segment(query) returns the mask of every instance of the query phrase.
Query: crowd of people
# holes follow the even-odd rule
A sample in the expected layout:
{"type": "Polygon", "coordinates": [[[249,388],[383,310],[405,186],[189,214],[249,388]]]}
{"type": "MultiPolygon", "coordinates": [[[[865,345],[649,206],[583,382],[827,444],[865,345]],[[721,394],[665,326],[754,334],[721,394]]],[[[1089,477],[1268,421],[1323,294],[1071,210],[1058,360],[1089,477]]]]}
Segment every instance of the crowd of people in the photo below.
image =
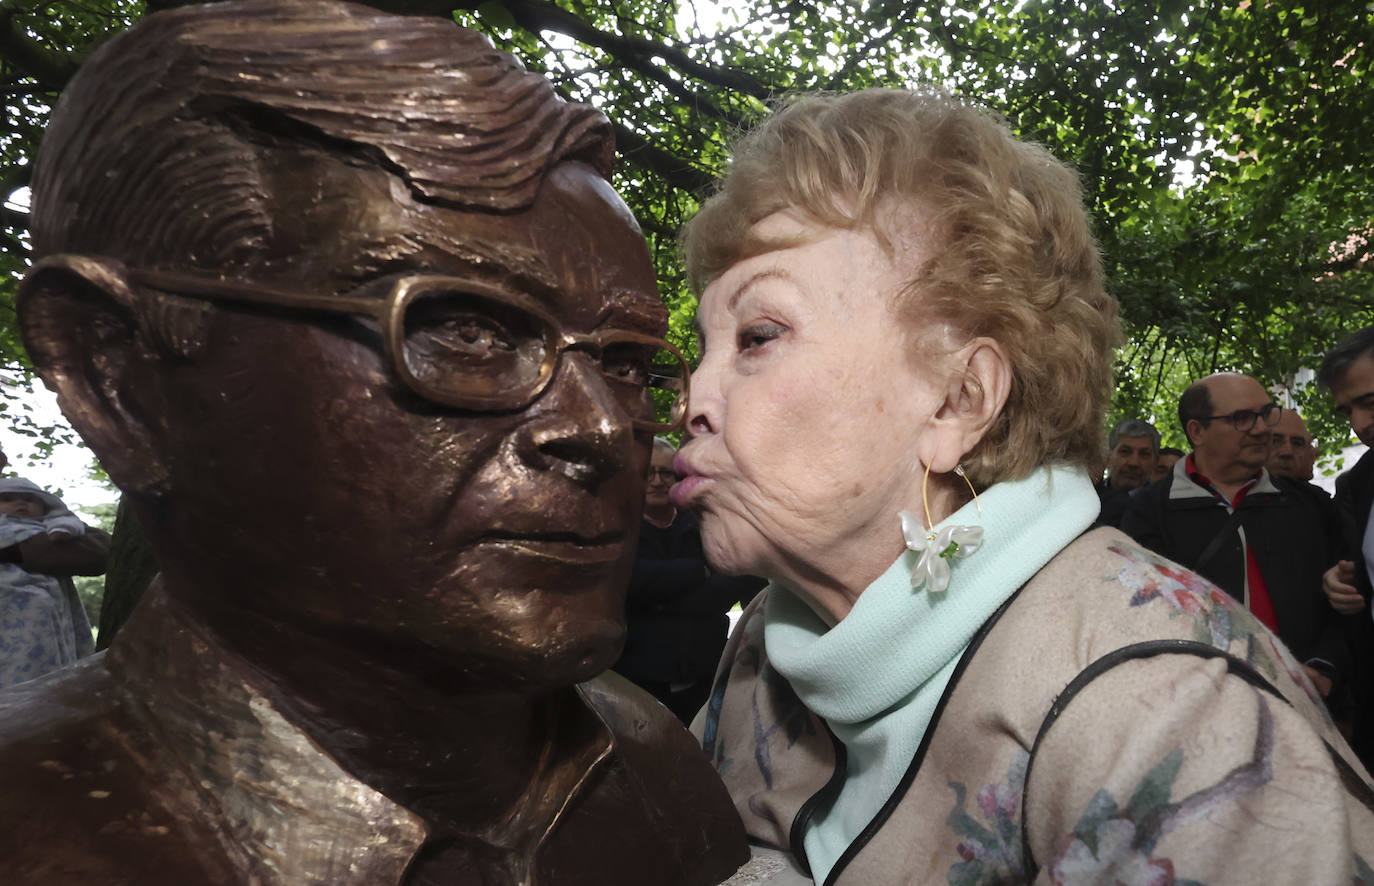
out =
{"type": "MultiPolygon", "coordinates": [[[[1289,647],[1366,764],[1374,763],[1374,657],[1374,626],[1369,615],[1366,553],[1370,504],[1359,501],[1359,477],[1369,472],[1368,455],[1339,479],[1335,499],[1312,481],[1317,449],[1299,412],[1279,405],[1257,380],[1238,373],[1217,373],[1190,384],[1178,402],[1178,421],[1192,450],[1163,470],[1159,431],[1150,423],[1135,418],[1118,422],[1109,435],[1106,475],[1096,486],[1102,506],[1097,525],[1116,526],[1144,546],[1200,574],[1230,595],[1289,647]]],[[[1374,326],[1354,332],[1331,349],[1317,376],[1362,442],[1374,444],[1374,423],[1368,411],[1374,390],[1374,326]]]]}

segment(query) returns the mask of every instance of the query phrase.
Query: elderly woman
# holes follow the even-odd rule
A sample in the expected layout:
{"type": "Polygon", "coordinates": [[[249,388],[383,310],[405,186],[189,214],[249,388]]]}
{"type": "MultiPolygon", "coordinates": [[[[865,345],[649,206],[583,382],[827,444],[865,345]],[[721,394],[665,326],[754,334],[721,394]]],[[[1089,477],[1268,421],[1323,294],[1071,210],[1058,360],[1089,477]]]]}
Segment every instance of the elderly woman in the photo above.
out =
{"type": "Polygon", "coordinates": [[[709,703],[693,724],[757,845],[783,856],[793,872],[829,884],[1177,883],[1374,883],[1374,797],[1367,775],[1337,733],[1289,652],[1225,594],[1108,528],[1087,533],[1099,506],[1085,467],[1099,458],[1117,322],[1074,175],[1040,147],[1017,142],[1003,124],[943,93],[880,90],[797,101],[739,143],[728,175],[683,235],[690,273],[700,295],[701,363],[691,382],[689,441],[678,457],[674,503],[700,514],[706,554],[720,570],[770,577],[726,647],[709,703]]]}

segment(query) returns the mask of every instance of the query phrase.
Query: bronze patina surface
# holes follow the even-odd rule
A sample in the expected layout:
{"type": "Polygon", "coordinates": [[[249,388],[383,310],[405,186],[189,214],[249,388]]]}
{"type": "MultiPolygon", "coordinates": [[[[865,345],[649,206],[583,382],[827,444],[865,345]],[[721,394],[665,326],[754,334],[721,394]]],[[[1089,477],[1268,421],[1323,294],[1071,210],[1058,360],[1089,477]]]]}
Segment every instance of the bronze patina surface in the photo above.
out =
{"type": "Polygon", "coordinates": [[[646,247],[631,214],[607,182],[613,147],[607,120],[593,108],[568,104],[480,36],[440,19],[399,17],[340,3],[237,2],[158,13],[99,49],[72,83],[54,114],[32,184],[36,264],[21,288],[19,310],[27,348],[70,419],[135,506],[163,567],[162,577],[108,653],[0,696],[0,882],[8,884],[713,884],[747,858],[740,822],[705,757],[668,712],[604,671],[623,643],[623,603],[655,419],[644,378],[666,322],[646,247]]]}

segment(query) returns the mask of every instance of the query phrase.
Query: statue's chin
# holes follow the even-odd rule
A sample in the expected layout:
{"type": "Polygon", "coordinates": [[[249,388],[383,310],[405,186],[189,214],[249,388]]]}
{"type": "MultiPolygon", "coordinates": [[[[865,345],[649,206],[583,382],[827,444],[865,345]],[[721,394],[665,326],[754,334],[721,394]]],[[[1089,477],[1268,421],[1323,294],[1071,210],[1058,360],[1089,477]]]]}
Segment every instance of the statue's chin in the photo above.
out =
{"type": "MultiPolygon", "coordinates": [[[[624,644],[625,628],[623,621],[607,619],[596,623],[558,626],[534,642],[489,647],[479,652],[470,648],[431,652],[430,663],[438,666],[426,673],[416,675],[449,693],[461,682],[474,691],[492,690],[525,693],[544,692],[592,679],[607,670],[618,660],[624,644]]],[[[428,670],[425,663],[416,662],[419,668],[428,670]]]]}

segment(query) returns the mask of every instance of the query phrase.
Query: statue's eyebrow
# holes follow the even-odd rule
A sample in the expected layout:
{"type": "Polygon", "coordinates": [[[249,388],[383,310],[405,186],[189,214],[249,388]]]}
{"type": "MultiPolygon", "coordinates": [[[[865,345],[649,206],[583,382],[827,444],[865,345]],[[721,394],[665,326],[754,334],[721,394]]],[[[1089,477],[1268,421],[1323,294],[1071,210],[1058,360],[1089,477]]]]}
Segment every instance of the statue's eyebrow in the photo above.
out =
{"type": "MultiPolygon", "coordinates": [[[[446,253],[462,260],[477,270],[512,288],[534,296],[553,308],[562,309],[573,295],[537,249],[507,241],[493,242],[476,239],[459,244],[449,243],[442,244],[446,253]]],[[[648,299],[642,290],[604,285],[596,290],[603,302],[596,315],[595,326],[605,325],[656,334],[667,324],[668,308],[657,298],[648,299]]]]}
{"type": "Polygon", "coordinates": [[[536,250],[509,241],[474,237],[462,240],[409,234],[374,241],[367,246],[350,276],[360,285],[378,277],[394,274],[419,273],[452,274],[455,270],[453,263],[466,267],[464,271],[530,294],[548,303],[556,303],[564,298],[563,288],[556,275],[536,250]],[[442,264],[416,259],[424,247],[433,248],[445,258],[442,264]]]}
{"type": "Polygon", "coordinates": [[[659,334],[666,325],[669,310],[660,300],[647,301],[643,292],[629,289],[611,289],[604,292],[604,303],[596,318],[596,325],[659,334]]]}
{"type": "MultiPolygon", "coordinates": [[[[465,271],[512,290],[531,295],[556,311],[562,311],[572,295],[538,249],[506,240],[470,237],[461,241],[447,238],[407,235],[374,242],[366,251],[366,259],[355,272],[359,285],[383,275],[420,272],[453,273],[454,267],[414,260],[418,244],[438,250],[447,262],[455,262],[466,267],[465,271]]],[[[610,286],[596,290],[602,301],[594,324],[657,334],[666,324],[668,309],[658,298],[647,298],[642,290],[610,286]]]]}
{"type": "Polygon", "coordinates": [[[537,250],[505,242],[499,247],[494,248],[479,240],[469,245],[473,247],[473,257],[468,260],[477,268],[484,268],[495,277],[502,280],[544,300],[566,299],[567,294],[557,276],[537,250]]]}

